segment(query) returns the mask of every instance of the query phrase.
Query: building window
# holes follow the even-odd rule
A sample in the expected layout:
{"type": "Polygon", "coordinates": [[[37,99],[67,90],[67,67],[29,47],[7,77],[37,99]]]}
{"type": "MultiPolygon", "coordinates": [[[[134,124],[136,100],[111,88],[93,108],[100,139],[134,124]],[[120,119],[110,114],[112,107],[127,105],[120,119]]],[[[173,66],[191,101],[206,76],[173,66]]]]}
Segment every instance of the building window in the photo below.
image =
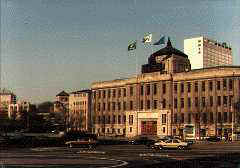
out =
{"type": "Polygon", "coordinates": [[[177,123],[178,120],[177,113],[174,113],[174,123],[177,123]]]}
{"type": "Polygon", "coordinates": [[[98,103],[98,110],[99,112],[101,108],[101,104],[99,103],[98,103]]]}
{"type": "Polygon", "coordinates": [[[230,112],[229,113],[229,121],[231,124],[232,120],[232,114],[234,113],[230,112]]]}
{"type": "Polygon", "coordinates": [[[177,99],[178,98],[174,98],[174,108],[177,108],[177,103],[178,105],[177,99]]]}
{"type": "Polygon", "coordinates": [[[133,110],[133,101],[130,101],[130,110],[133,110]]]}
{"type": "Polygon", "coordinates": [[[98,124],[101,124],[101,118],[102,117],[98,116],[98,124]]]}
{"type": "Polygon", "coordinates": [[[112,123],[115,124],[116,120],[116,116],[114,114],[113,117],[112,123]]]}
{"type": "Polygon", "coordinates": [[[202,120],[205,125],[207,122],[207,113],[205,111],[203,114],[203,119],[202,120]]]}
{"type": "Polygon", "coordinates": [[[205,91],[205,81],[202,81],[202,91],[205,91]]]}
{"type": "Polygon", "coordinates": [[[130,86],[130,96],[133,96],[133,88],[134,87],[130,86]]]}
{"type": "Polygon", "coordinates": [[[115,99],[116,95],[116,90],[114,88],[113,92],[113,96],[115,99]]]}
{"type": "Polygon", "coordinates": [[[106,118],[105,120],[105,116],[102,116],[102,124],[105,124],[106,118]]]}
{"type": "Polygon", "coordinates": [[[108,119],[107,124],[111,124],[110,123],[111,119],[110,121],[110,116],[108,116],[108,119]]]}
{"type": "Polygon", "coordinates": [[[227,99],[228,97],[227,96],[223,96],[223,105],[226,106],[227,106],[227,99]]]}
{"type": "Polygon", "coordinates": [[[217,98],[217,102],[218,106],[221,106],[221,96],[218,96],[217,98]]]}
{"type": "Polygon", "coordinates": [[[205,97],[202,97],[202,107],[205,107],[206,106],[206,102],[205,97]]]}
{"type": "Polygon", "coordinates": [[[177,93],[177,84],[174,84],[174,93],[177,93]]]}
{"type": "Polygon", "coordinates": [[[121,102],[118,102],[118,109],[120,112],[121,108],[121,102]]]}
{"type": "Polygon", "coordinates": [[[213,121],[213,112],[210,112],[210,123],[213,123],[214,119],[213,121]]]}
{"type": "Polygon", "coordinates": [[[163,99],[162,104],[162,108],[165,109],[166,107],[166,99],[163,99]]]}
{"type": "Polygon", "coordinates": [[[144,87],[145,86],[141,85],[141,90],[140,93],[142,97],[144,94],[144,87]]]}
{"type": "Polygon", "coordinates": [[[209,90],[212,91],[213,89],[213,82],[211,80],[209,83],[209,90]]]}
{"type": "Polygon", "coordinates": [[[198,97],[195,97],[195,107],[198,107],[198,97]]]}
{"type": "Polygon", "coordinates": [[[146,85],[147,89],[147,93],[145,94],[150,95],[150,84],[148,84],[146,85]]]}
{"type": "Polygon", "coordinates": [[[233,88],[233,80],[231,79],[229,79],[229,90],[232,90],[233,88]]]}
{"type": "Polygon", "coordinates": [[[195,82],[195,92],[198,92],[198,84],[199,83],[195,82]]]}
{"type": "Polygon", "coordinates": [[[233,95],[229,96],[229,106],[232,106],[233,96],[231,96],[233,95]]]}
{"type": "Polygon", "coordinates": [[[184,123],[184,113],[181,113],[181,123],[184,123]]]}
{"type": "Polygon", "coordinates": [[[166,114],[162,114],[162,124],[166,124],[166,114]]]}
{"type": "Polygon", "coordinates": [[[126,121],[126,115],[124,115],[123,118],[123,122],[125,125],[126,121]]]}
{"type": "Polygon", "coordinates": [[[225,78],[223,81],[223,89],[226,89],[227,85],[227,82],[225,78]]]}
{"type": "Polygon", "coordinates": [[[122,116],[118,115],[118,124],[121,124],[121,117],[122,116]]]}
{"type": "Polygon", "coordinates": [[[130,127],[129,130],[130,134],[132,131],[132,127],[130,127]]]}
{"type": "Polygon", "coordinates": [[[112,97],[111,96],[111,90],[108,90],[108,98],[112,97]]]}
{"type": "Polygon", "coordinates": [[[110,104],[112,103],[108,102],[108,105],[107,110],[110,111],[110,104]]]}
{"type": "Polygon", "coordinates": [[[184,91],[184,85],[185,84],[181,83],[181,93],[185,92],[184,91]]]}
{"type": "Polygon", "coordinates": [[[184,108],[184,98],[181,98],[181,108],[184,108]]]}
{"type": "Polygon", "coordinates": [[[166,131],[165,127],[163,127],[163,133],[167,132],[166,131]]]}
{"type": "Polygon", "coordinates": [[[223,119],[224,123],[227,123],[227,112],[224,112],[223,115],[223,119]]]}
{"type": "Polygon", "coordinates": [[[167,93],[166,92],[166,84],[164,82],[162,86],[163,94],[167,93]]]}
{"type": "Polygon", "coordinates": [[[141,100],[140,103],[140,108],[142,111],[143,107],[143,100],[141,100]]]}
{"type": "Polygon", "coordinates": [[[190,125],[191,121],[191,113],[188,113],[188,122],[190,125]]]}
{"type": "MultiPolygon", "coordinates": [[[[99,90],[98,93],[98,98],[101,98],[101,90],[99,90]]],[[[75,95],[74,94],[74,96],[75,96],[75,95]]]]}
{"type": "Polygon", "coordinates": [[[157,102],[159,101],[155,100],[154,101],[154,109],[157,109],[157,104],[158,106],[157,102]]]}
{"type": "Polygon", "coordinates": [[[123,96],[126,97],[126,88],[123,88],[123,96]]]}
{"type": "Polygon", "coordinates": [[[221,116],[221,112],[218,112],[218,120],[217,118],[218,123],[221,123],[222,121],[221,116]]]}
{"type": "Polygon", "coordinates": [[[129,115],[129,125],[133,125],[133,115],[129,115]]]}
{"type": "Polygon", "coordinates": [[[119,89],[118,92],[118,97],[121,97],[121,89],[119,89]]]}
{"type": "Polygon", "coordinates": [[[147,109],[150,109],[150,100],[147,100],[147,109]]]}
{"type": "Polygon", "coordinates": [[[103,105],[103,111],[105,111],[106,104],[104,102],[103,105]]]}
{"type": "Polygon", "coordinates": [[[220,90],[220,81],[217,81],[217,90],[220,90]]]}
{"type": "Polygon", "coordinates": [[[107,91],[103,90],[103,98],[107,97],[106,96],[106,92],[107,91]]]}
{"type": "Polygon", "coordinates": [[[155,96],[157,93],[157,84],[155,82],[153,86],[153,92],[155,96]]]}
{"type": "Polygon", "coordinates": [[[210,107],[214,106],[213,105],[213,96],[210,96],[210,107]]]}
{"type": "Polygon", "coordinates": [[[192,98],[188,97],[188,108],[192,107],[191,106],[191,99],[192,98]]]}
{"type": "Polygon", "coordinates": [[[191,83],[189,81],[187,85],[188,89],[188,93],[191,92],[191,83]]]}
{"type": "Polygon", "coordinates": [[[115,102],[112,102],[112,110],[115,111],[115,102]]]}
{"type": "Polygon", "coordinates": [[[123,110],[126,110],[126,102],[124,100],[123,105],[123,110]]]}

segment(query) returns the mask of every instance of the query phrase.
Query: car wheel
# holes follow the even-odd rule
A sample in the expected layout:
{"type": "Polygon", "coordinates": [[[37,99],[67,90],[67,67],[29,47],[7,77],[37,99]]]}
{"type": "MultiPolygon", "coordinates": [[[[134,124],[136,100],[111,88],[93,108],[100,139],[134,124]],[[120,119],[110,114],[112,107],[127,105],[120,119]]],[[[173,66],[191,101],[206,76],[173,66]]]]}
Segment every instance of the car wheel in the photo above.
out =
{"type": "Polygon", "coordinates": [[[178,146],[179,151],[180,150],[181,150],[185,149],[181,146],[178,146]]]}

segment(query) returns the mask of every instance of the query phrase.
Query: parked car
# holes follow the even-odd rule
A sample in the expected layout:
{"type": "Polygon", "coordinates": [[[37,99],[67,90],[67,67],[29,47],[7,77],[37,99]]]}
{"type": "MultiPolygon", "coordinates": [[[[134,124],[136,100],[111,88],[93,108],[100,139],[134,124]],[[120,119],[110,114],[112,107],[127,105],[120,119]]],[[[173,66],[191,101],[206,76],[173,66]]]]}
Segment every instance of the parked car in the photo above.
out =
{"type": "Polygon", "coordinates": [[[92,149],[90,148],[95,148],[97,145],[97,141],[89,138],[83,138],[85,139],[80,139],[71,141],[67,141],[65,144],[69,147],[71,148],[74,147],[79,147],[88,148],[92,149]]]}
{"type": "Polygon", "coordinates": [[[165,141],[161,140],[155,143],[154,144],[153,148],[156,149],[162,150],[163,149],[177,149],[181,150],[183,149],[187,149],[189,148],[189,144],[186,142],[184,142],[178,139],[169,139],[171,140],[167,140],[165,141]]]}
{"type": "Polygon", "coordinates": [[[208,141],[213,142],[217,142],[221,141],[221,138],[216,136],[211,136],[205,139],[208,141]]]}
{"type": "Polygon", "coordinates": [[[129,144],[138,145],[144,145],[149,146],[154,143],[156,142],[152,139],[147,138],[149,137],[140,137],[136,139],[129,140],[129,144]]]}

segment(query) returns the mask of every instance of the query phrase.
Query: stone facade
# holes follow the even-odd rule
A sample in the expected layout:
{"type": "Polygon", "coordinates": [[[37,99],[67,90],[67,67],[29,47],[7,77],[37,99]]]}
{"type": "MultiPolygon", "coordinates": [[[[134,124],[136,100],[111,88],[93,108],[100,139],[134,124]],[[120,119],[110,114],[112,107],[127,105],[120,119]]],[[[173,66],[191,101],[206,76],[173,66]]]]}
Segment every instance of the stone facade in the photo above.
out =
{"type": "MultiPolygon", "coordinates": [[[[236,131],[239,120],[238,109],[234,106],[239,103],[240,93],[240,67],[236,66],[222,66],[195,70],[191,70],[191,66],[187,56],[172,47],[169,40],[167,46],[157,52],[154,56],[156,60],[164,60],[165,62],[158,62],[165,65],[162,69],[157,68],[150,71],[142,71],[143,73],[131,78],[92,83],[94,120],[95,126],[95,133],[102,135],[123,135],[128,137],[141,135],[141,130],[146,129],[138,122],[150,120],[157,121],[157,129],[156,136],[167,135],[175,135],[184,136],[184,129],[187,124],[193,125],[196,138],[213,135],[223,135],[231,133],[233,127],[236,131]],[[161,121],[161,116],[167,112],[166,118],[167,122],[165,125],[161,121]],[[183,61],[174,61],[174,58],[178,58],[183,61]],[[146,116],[146,118],[139,118],[139,115],[146,116]],[[166,66],[166,59],[170,65],[166,66]],[[129,117],[133,117],[131,123],[129,117]],[[165,132],[163,133],[163,127],[165,127],[165,132]]],[[[146,124],[146,122],[141,123],[146,124]]]]}

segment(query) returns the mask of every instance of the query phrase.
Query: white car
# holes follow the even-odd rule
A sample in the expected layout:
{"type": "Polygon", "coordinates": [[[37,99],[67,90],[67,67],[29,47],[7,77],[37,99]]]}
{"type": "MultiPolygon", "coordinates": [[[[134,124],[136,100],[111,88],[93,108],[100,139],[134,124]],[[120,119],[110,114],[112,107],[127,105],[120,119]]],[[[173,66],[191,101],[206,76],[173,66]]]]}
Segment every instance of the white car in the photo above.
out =
{"type": "Polygon", "coordinates": [[[178,149],[180,150],[189,148],[189,146],[187,142],[184,142],[178,139],[169,139],[171,140],[161,141],[154,143],[154,148],[157,149],[161,150],[164,149],[178,149]]]}

